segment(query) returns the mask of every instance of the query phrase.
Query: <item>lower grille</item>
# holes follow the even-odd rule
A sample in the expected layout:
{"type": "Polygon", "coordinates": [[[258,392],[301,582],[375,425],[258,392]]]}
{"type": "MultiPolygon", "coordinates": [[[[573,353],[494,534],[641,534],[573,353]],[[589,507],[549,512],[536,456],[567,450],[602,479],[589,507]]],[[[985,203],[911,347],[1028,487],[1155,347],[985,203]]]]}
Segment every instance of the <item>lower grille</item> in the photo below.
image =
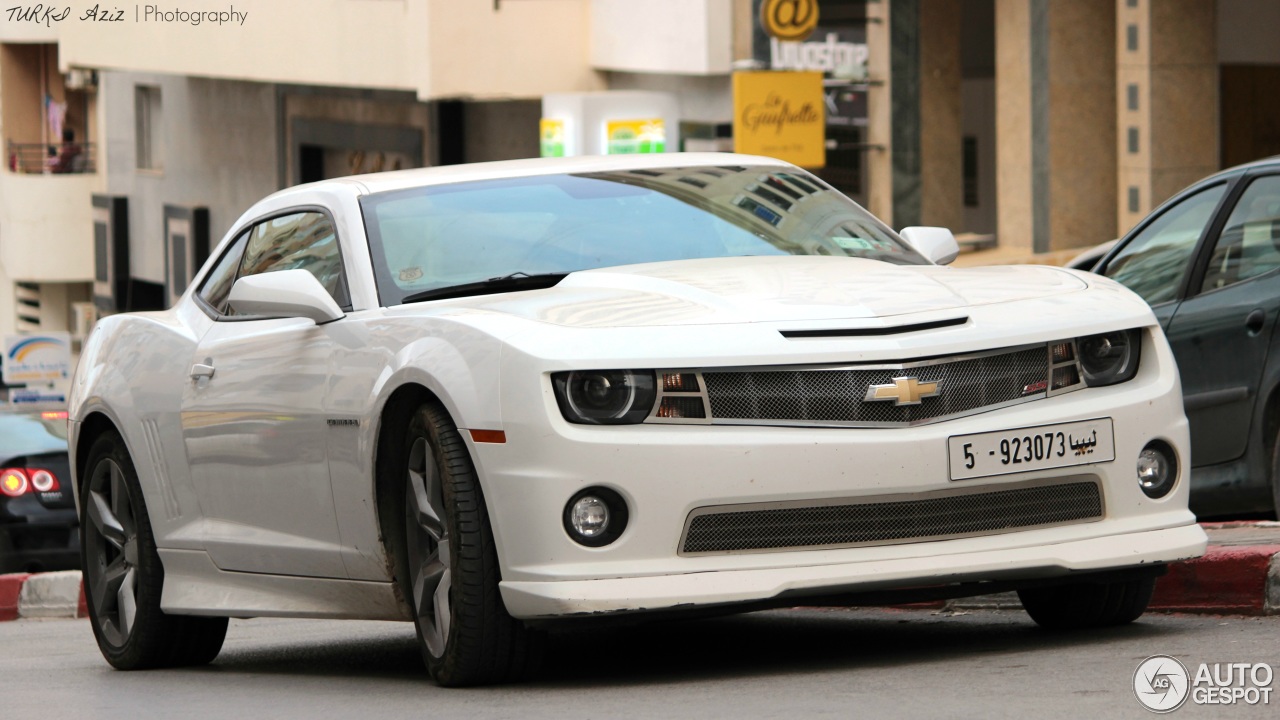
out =
{"type": "Polygon", "coordinates": [[[1102,519],[1104,502],[1097,481],[1077,481],[982,492],[944,491],[917,499],[895,501],[847,502],[802,506],[755,506],[751,509],[713,508],[695,510],[687,525],[680,554],[721,553],[900,543],[999,533],[1102,519]]]}

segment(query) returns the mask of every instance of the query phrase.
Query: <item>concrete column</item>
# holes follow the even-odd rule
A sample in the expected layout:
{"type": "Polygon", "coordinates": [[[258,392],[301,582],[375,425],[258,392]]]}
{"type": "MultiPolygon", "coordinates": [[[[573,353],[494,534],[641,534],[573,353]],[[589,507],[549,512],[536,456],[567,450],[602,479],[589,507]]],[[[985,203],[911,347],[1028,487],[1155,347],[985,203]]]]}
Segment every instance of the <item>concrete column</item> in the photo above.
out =
{"type": "Polygon", "coordinates": [[[1002,247],[1044,252],[1089,245],[1111,238],[1115,227],[1115,66],[1107,52],[1115,36],[1114,0],[996,0],[997,173],[999,242],[1002,247]]]}
{"type": "Polygon", "coordinates": [[[869,57],[868,74],[874,80],[883,80],[883,85],[873,85],[869,93],[868,143],[876,147],[868,158],[868,209],[897,228],[921,224],[945,226],[959,230],[963,220],[960,26],[961,0],[894,0],[867,4],[869,57]]]}
{"type": "Polygon", "coordinates": [[[867,4],[868,78],[881,84],[873,84],[868,90],[868,116],[867,141],[870,146],[867,157],[866,205],[870,212],[896,228],[902,227],[895,222],[893,196],[893,131],[892,94],[894,79],[891,73],[891,53],[890,30],[891,2],[880,2],[867,4]]]}
{"type": "Polygon", "coordinates": [[[956,232],[963,231],[963,151],[961,38],[962,0],[930,0],[921,4],[919,16],[919,93],[920,203],[919,222],[924,225],[947,227],[956,232]]]}
{"type": "Polygon", "coordinates": [[[1219,169],[1218,73],[1215,0],[1116,0],[1117,118],[1117,172],[1119,185],[1116,234],[1125,233],[1152,209],[1185,186],[1219,169]]]}

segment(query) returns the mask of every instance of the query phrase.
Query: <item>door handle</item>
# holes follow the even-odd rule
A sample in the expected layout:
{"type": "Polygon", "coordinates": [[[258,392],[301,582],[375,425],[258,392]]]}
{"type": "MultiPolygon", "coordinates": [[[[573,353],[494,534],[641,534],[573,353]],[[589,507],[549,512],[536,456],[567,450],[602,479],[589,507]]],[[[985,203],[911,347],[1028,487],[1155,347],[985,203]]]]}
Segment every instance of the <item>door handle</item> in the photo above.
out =
{"type": "Polygon", "coordinates": [[[195,380],[202,378],[212,378],[215,372],[215,368],[209,364],[196,364],[191,367],[190,377],[195,380]]]}
{"type": "Polygon", "coordinates": [[[1255,309],[1247,316],[1245,325],[1248,331],[1251,336],[1256,336],[1262,331],[1265,321],[1266,316],[1264,311],[1260,309],[1255,309]]]}

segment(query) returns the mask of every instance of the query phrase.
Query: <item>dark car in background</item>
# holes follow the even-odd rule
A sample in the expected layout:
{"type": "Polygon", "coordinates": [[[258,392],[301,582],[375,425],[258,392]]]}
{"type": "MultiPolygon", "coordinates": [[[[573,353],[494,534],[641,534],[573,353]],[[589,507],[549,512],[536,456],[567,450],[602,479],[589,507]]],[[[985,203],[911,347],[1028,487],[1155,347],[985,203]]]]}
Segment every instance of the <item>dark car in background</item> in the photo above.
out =
{"type": "Polygon", "coordinates": [[[0,408],[0,573],[49,571],[78,569],[80,565],[79,535],[67,449],[65,411],[0,408]]]}
{"type": "Polygon", "coordinates": [[[1280,336],[1275,330],[1280,309],[1280,160],[1279,156],[1219,172],[1190,186],[1160,206],[1117,243],[1092,270],[1124,284],[1148,301],[1163,327],[1179,366],[1186,413],[1190,422],[1192,464],[1191,509],[1203,518],[1280,511],[1280,454],[1277,450],[1280,419],[1280,336]]]}

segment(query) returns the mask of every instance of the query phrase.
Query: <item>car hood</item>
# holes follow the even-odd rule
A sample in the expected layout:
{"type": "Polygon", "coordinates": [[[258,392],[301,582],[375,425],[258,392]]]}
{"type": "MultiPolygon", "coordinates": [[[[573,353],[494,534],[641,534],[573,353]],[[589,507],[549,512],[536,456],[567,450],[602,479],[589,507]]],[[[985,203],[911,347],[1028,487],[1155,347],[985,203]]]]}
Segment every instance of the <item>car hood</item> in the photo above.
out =
{"type": "Polygon", "coordinates": [[[700,259],[606,268],[572,273],[552,289],[468,298],[470,307],[571,327],[610,327],[836,320],[866,320],[1047,297],[1084,290],[1087,284],[1069,272],[1049,267],[1010,266],[958,269],[935,266],[898,266],[878,261],[850,258],[788,256],[700,259]]]}

